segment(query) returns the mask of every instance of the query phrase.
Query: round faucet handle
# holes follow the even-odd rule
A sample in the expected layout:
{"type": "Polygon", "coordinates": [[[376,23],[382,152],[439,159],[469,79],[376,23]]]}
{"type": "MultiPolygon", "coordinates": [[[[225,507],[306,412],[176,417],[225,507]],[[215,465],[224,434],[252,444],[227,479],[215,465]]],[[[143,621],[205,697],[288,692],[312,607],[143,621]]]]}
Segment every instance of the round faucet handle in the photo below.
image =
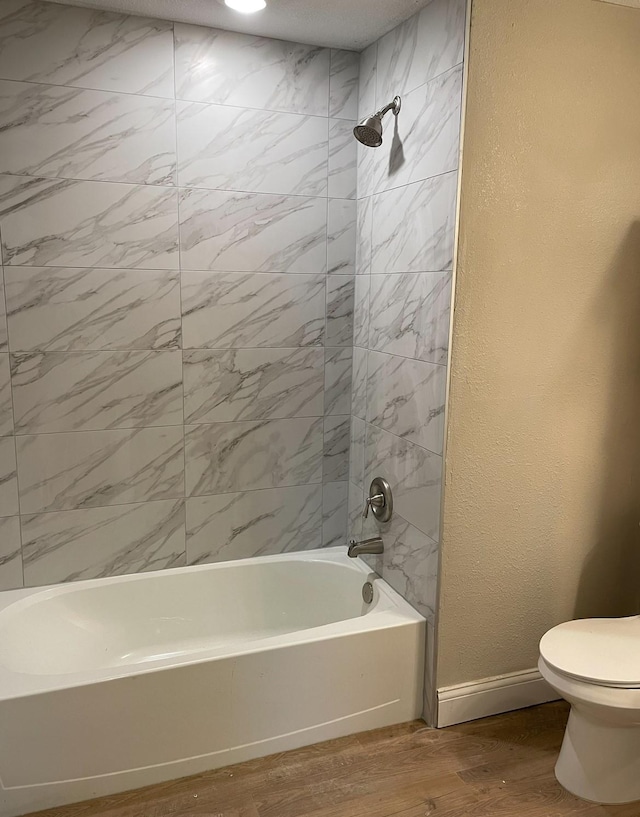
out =
{"type": "Polygon", "coordinates": [[[363,518],[367,519],[369,512],[370,508],[383,508],[385,505],[385,498],[383,494],[375,494],[370,496],[365,499],[365,505],[363,511],[363,518]]]}
{"type": "Polygon", "coordinates": [[[369,514],[369,510],[371,510],[377,521],[383,523],[388,522],[391,518],[393,510],[393,499],[390,485],[387,480],[381,477],[377,477],[372,480],[369,490],[369,495],[365,500],[362,516],[365,520],[369,514]]]}

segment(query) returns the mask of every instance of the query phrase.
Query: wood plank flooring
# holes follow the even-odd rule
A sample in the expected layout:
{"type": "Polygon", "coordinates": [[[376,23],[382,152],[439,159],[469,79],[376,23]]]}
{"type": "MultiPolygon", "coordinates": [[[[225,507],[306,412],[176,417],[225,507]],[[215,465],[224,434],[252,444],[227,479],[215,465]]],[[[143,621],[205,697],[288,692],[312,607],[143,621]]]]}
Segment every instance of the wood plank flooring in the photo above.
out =
{"type": "Polygon", "coordinates": [[[66,807],[39,812],[37,817],[393,817],[606,817],[640,817],[640,803],[623,806],[601,806],[583,802],[564,791],[555,780],[553,769],[568,713],[566,704],[558,702],[435,731],[419,721],[361,734],[233,766],[189,778],[66,807]]]}

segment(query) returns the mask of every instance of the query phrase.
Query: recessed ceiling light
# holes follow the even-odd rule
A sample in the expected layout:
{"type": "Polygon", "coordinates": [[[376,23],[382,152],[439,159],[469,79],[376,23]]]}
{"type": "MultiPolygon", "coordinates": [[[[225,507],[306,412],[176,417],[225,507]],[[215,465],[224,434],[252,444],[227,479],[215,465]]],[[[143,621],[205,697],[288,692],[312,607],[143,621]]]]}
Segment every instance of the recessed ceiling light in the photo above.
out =
{"type": "Polygon", "coordinates": [[[265,8],[266,4],[265,0],[224,0],[225,5],[241,13],[248,14],[254,13],[265,8]]]}

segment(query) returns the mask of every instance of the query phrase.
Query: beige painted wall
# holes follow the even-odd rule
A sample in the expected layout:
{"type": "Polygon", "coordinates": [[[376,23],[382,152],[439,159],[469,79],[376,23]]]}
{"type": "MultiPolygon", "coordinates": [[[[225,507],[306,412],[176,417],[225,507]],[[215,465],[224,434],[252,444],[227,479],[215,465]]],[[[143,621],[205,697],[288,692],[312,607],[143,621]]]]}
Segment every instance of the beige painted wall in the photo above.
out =
{"type": "Polygon", "coordinates": [[[640,8],[640,0],[599,0],[602,2],[606,2],[633,7],[640,8]]]}
{"type": "Polygon", "coordinates": [[[463,167],[459,256],[453,336],[439,625],[438,687],[535,667],[539,637],[551,626],[574,617],[617,615],[638,611],[640,573],[640,10],[589,0],[473,0],[467,112],[463,167]]]}

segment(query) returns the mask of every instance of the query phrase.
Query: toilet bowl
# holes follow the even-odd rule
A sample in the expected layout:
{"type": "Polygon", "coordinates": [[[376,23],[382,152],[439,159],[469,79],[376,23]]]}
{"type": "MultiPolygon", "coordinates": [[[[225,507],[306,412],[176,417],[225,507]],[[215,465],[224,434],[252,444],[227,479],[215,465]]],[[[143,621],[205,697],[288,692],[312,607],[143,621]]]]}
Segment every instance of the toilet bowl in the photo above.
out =
{"type": "Polygon", "coordinates": [[[545,634],[540,643],[539,671],[550,685],[572,705],[560,753],[555,769],[556,777],[563,787],[580,798],[603,804],[625,803],[640,800],[640,615],[626,618],[578,620],[559,625],[545,634]]]}

